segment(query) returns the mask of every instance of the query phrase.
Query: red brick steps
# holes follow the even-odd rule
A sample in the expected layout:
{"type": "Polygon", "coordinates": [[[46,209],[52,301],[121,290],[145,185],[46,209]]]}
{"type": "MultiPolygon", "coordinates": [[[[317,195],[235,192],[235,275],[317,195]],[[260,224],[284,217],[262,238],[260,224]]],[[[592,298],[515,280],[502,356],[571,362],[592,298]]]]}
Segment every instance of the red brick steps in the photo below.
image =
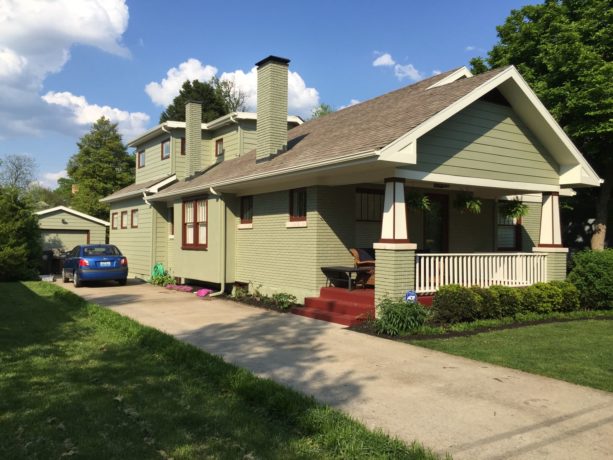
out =
{"type": "Polygon", "coordinates": [[[359,323],[365,320],[369,317],[374,317],[375,310],[374,303],[374,289],[356,289],[352,291],[341,288],[327,287],[321,288],[319,297],[313,297],[305,298],[305,302],[304,307],[296,307],[291,310],[294,314],[344,325],[351,326],[359,323]]]}

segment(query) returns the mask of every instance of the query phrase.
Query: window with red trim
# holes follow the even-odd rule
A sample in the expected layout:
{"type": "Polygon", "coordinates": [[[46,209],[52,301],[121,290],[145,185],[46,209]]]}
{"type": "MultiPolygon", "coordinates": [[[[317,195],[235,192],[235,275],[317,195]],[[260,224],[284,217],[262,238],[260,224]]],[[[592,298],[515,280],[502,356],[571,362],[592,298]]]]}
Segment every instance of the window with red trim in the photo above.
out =
{"type": "Polygon", "coordinates": [[[131,228],[137,228],[138,226],[138,209],[135,209],[131,210],[131,228]]]}
{"type": "Polygon", "coordinates": [[[118,214],[117,212],[113,212],[111,216],[112,229],[117,229],[118,227],[118,214]]]}
{"type": "Polygon", "coordinates": [[[290,221],[306,221],[307,212],[306,209],[307,197],[306,188],[301,188],[299,189],[294,189],[290,190],[290,209],[289,211],[290,221]]]}
{"type": "Polygon", "coordinates": [[[243,224],[247,224],[252,223],[253,219],[253,196],[245,196],[241,198],[240,221],[243,224]]]}
{"type": "Polygon", "coordinates": [[[122,229],[126,229],[128,225],[128,212],[126,211],[122,211],[121,214],[121,227],[122,229]]]}
{"type": "Polygon", "coordinates": [[[137,152],[137,164],[138,168],[141,168],[145,166],[145,151],[143,150],[137,152]]]}
{"type": "Polygon", "coordinates": [[[164,160],[170,158],[171,151],[170,144],[170,139],[167,139],[161,143],[161,159],[164,160]]]}
{"type": "Polygon", "coordinates": [[[185,155],[186,153],[186,142],[185,137],[181,137],[181,141],[180,152],[181,155],[185,155]]]}
{"type": "Polygon", "coordinates": [[[218,157],[224,154],[223,138],[221,139],[216,140],[215,145],[215,156],[218,157]]]}
{"type": "Polygon", "coordinates": [[[208,229],[207,225],[208,215],[208,203],[206,198],[197,198],[199,199],[188,200],[183,202],[182,231],[182,247],[185,249],[206,249],[208,241],[208,229]]]}
{"type": "Polygon", "coordinates": [[[502,202],[498,202],[497,205],[496,239],[497,243],[497,249],[503,251],[517,251],[521,250],[521,218],[515,219],[504,215],[501,210],[502,202]]]}

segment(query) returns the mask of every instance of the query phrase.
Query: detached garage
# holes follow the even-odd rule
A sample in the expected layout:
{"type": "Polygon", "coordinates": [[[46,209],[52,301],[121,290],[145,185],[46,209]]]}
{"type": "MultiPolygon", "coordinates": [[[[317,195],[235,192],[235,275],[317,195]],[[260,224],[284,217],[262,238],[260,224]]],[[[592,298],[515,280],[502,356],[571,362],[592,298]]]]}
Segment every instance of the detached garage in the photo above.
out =
{"type": "Polygon", "coordinates": [[[108,222],[63,206],[59,206],[53,208],[37,212],[43,241],[43,250],[48,251],[67,251],[80,244],[102,244],[106,243],[107,228],[110,224],[108,222]]]}

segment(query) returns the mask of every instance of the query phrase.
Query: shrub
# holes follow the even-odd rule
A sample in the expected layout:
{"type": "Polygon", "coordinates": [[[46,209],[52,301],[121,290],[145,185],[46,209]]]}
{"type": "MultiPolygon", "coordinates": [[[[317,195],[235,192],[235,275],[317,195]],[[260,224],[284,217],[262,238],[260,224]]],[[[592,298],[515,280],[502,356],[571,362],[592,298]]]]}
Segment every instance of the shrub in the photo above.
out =
{"type": "Polygon", "coordinates": [[[579,291],[575,285],[567,281],[552,281],[547,284],[558,287],[562,293],[562,302],[556,307],[554,307],[554,311],[560,311],[565,312],[574,311],[580,309],[580,300],[579,291]]]}
{"type": "Polygon", "coordinates": [[[568,281],[575,285],[579,291],[580,303],[582,307],[592,309],[613,307],[613,249],[608,249],[601,251],[585,251],[577,253],[573,258],[573,268],[568,277],[568,281]]]}
{"type": "Polygon", "coordinates": [[[297,299],[293,294],[283,293],[276,293],[272,295],[272,299],[274,304],[279,308],[284,310],[289,308],[296,303],[297,299]]]}
{"type": "Polygon", "coordinates": [[[499,285],[494,285],[489,288],[489,291],[497,295],[500,317],[513,317],[518,313],[522,311],[522,292],[520,289],[512,287],[499,285]]]}
{"type": "Polygon", "coordinates": [[[412,332],[420,328],[425,323],[431,312],[416,302],[407,302],[402,299],[394,299],[385,298],[379,303],[378,307],[379,316],[375,322],[375,326],[378,333],[382,333],[390,335],[404,335],[412,332]]]}
{"type": "Polygon", "coordinates": [[[477,317],[476,319],[494,319],[503,317],[499,296],[497,291],[476,286],[470,288],[472,292],[476,294],[479,299],[477,317]]]}
{"type": "Polygon", "coordinates": [[[480,298],[473,290],[457,285],[448,285],[440,288],[434,296],[432,307],[435,321],[443,323],[452,323],[475,320],[478,316],[480,307],[480,298]]]}
{"type": "Polygon", "coordinates": [[[559,309],[563,302],[563,294],[561,289],[557,286],[547,283],[540,282],[527,287],[522,290],[522,304],[524,312],[546,313],[550,313],[559,309]]]}
{"type": "Polygon", "coordinates": [[[159,274],[153,275],[150,279],[150,283],[154,285],[161,286],[167,286],[167,285],[175,283],[175,278],[168,273],[169,272],[164,271],[163,274],[159,274]]]}

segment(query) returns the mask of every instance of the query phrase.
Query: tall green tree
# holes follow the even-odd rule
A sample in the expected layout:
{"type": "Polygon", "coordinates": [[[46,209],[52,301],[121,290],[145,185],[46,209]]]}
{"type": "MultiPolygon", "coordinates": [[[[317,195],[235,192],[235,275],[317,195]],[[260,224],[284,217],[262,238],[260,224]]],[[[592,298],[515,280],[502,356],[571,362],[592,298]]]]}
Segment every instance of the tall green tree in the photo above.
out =
{"type": "Polygon", "coordinates": [[[160,123],[170,120],[177,121],[185,121],[185,105],[189,100],[197,101],[202,103],[202,116],[204,122],[211,121],[224,115],[230,112],[229,106],[224,99],[224,92],[215,86],[214,81],[210,82],[201,82],[197,80],[184,82],[179,94],[160,116],[160,123]]]}
{"type": "Polygon", "coordinates": [[[100,199],[134,182],[134,157],[128,153],[120,135],[117,130],[117,125],[102,117],[92,125],[91,130],[81,138],[77,144],[79,151],[70,158],[67,167],[67,173],[71,182],[78,186],[78,191],[72,196],[71,206],[80,211],[102,219],[108,219],[109,208],[107,204],[99,202],[100,199]]]}
{"type": "Polygon", "coordinates": [[[563,128],[605,181],[598,190],[580,191],[583,204],[593,201],[596,219],[591,238],[592,249],[600,249],[604,247],[613,182],[613,10],[610,0],[545,0],[542,4],[526,6],[517,10],[513,10],[503,25],[497,27],[499,41],[489,52],[486,60],[477,58],[471,62],[474,70],[483,71],[485,62],[491,68],[514,64],[563,128]]]}
{"type": "Polygon", "coordinates": [[[41,260],[41,236],[37,217],[34,213],[34,209],[31,201],[23,191],[16,187],[0,187],[0,281],[8,281],[32,279],[37,275],[41,260]]]}
{"type": "Polygon", "coordinates": [[[316,119],[321,117],[330,113],[333,113],[334,111],[333,107],[328,104],[322,103],[321,104],[314,108],[311,113],[311,119],[316,119]]]}

